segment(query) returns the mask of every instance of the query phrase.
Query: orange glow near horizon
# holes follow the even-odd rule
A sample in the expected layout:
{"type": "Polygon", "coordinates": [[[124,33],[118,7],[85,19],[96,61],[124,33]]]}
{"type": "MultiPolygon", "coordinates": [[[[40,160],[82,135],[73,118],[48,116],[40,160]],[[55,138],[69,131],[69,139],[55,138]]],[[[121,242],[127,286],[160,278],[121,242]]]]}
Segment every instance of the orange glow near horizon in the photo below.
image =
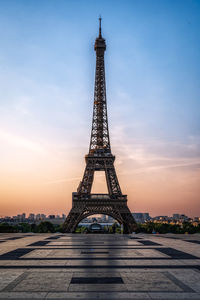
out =
{"type": "MultiPolygon", "coordinates": [[[[22,213],[28,213],[60,214],[64,213],[67,214],[71,208],[72,194],[76,189],[82,177],[85,165],[83,154],[81,159],[81,149],[75,150],[70,161],[70,154],[55,159],[54,152],[46,154],[28,151],[24,145],[19,149],[15,149],[15,158],[12,154],[6,161],[1,161],[1,165],[5,167],[1,169],[0,212],[0,216],[10,216],[22,213]]],[[[171,215],[174,213],[184,213],[190,216],[200,215],[199,208],[198,196],[200,191],[198,179],[199,177],[199,171],[191,169],[186,166],[167,164],[164,166],[148,166],[153,163],[138,157],[138,161],[134,159],[132,160],[125,156],[118,155],[119,159],[116,158],[116,168],[121,188],[123,193],[128,195],[128,206],[132,212],[149,212],[151,216],[160,215],[171,215]]],[[[96,172],[94,181],[93,192],[106,192],[105,188],[105,177],[103,172],[96,172]]]]}

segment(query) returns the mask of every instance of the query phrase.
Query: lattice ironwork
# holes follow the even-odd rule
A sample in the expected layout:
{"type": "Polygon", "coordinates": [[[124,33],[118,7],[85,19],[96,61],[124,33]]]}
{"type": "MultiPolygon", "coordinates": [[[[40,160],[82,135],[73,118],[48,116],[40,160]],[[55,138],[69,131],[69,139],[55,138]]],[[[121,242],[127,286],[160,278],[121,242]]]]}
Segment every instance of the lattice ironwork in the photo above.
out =
{"type": "Polygon", "coordinates": [[[99,20],[99,35],[95,42],[94,48],[96,52],[96,71],[95,78],[94,101],[92,125],[91,137],[90,141],[89,152],[85,157],[86,161],[86,166],[83,178],[78,187],[77,193],[73,193],[73,199],[72,208],[65,222],[63,227],[66,232],[74,232],[79,222],[88,216],[94,214],[105,214],[111,216],[124,226],[124,233],[131,233],[136,227],[136,223],[127,205],[127,196],[122,194],[114,166],[115,155],[114,157],[111,152],[108,125],[106,95],[105,70],[104,63],[104,53],[106,49],[105,39],[102,38],[101,31],[101,17],[99,20]],[[108,194],[91,194],[91,190],[95,171],[105,171],[105,175],[108,189],[108,194]]]}

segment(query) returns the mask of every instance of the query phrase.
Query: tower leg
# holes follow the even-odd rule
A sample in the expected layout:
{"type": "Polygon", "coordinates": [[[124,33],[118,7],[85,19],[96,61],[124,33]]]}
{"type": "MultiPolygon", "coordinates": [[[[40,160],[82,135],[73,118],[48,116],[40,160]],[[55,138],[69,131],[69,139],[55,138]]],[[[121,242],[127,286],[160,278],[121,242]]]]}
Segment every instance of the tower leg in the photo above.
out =
{"type": "MultiPolygon", "coordinates": [[[[81,221],[85,218],[92,215],[97,214],[103,214],[111,216],[121,224],[123,224],[123,234],[129,234],[135,231],[137,226],[135,221],[126,203],[126,200],[115,199],[115,200],[110,199],[110,200],[100,199],[99,198],[95,199],[84,200],[80,198],[78,199],[75,197],[78,197],[76,192],[74,196],[76,200],[74,201],[73,206],[68,216],[63,225],[63,231],[69,233],[75,232],[76,228],[81,221]]],[[[91,195],[95,196],[94,194],[91,195]]]]}

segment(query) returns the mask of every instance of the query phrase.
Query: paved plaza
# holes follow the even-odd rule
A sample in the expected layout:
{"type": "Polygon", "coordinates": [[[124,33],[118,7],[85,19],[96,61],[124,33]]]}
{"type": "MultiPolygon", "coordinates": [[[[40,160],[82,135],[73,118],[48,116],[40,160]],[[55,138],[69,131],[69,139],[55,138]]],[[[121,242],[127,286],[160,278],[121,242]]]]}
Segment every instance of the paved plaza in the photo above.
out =
{"type": "Polygon", "coordinates": [[[77,234],[8,234],[0,234],[0,299],[109,299],[200,299],[200,235],[175,235],[171,234],[163,235],[148,235],[141,234],[135,235],[77,234]]]}

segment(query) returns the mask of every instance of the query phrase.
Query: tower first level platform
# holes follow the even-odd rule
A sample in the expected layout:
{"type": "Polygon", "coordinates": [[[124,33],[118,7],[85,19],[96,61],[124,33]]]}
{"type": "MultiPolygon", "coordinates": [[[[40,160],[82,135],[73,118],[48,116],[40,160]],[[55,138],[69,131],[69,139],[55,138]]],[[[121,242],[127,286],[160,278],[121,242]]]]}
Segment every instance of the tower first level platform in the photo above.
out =
{"type": "Polygon", "coordinates": [[[121,224],[123,225],[123,233],[130,233],[136,230],[136,225],[131,213],[130,212],[127,205],[127,195],[113,196],[108,195],[110,194],[97,194],[81,195],[77,193],[72,193],[72,208],[65,222],[64,227],[65,232],[75,232],[77,225],[85,218],[91,215],[98,214],[103,214],[111,216],[121,224]]]}

